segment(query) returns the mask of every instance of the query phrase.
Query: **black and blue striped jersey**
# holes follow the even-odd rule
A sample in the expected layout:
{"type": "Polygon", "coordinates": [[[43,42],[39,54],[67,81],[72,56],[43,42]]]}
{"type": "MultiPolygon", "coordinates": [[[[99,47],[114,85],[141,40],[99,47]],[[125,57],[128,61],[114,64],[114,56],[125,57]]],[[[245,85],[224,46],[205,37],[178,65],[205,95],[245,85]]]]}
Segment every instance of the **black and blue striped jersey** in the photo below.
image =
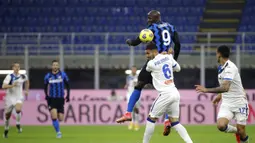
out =
{"type": "Polygon", "coordinates": [[[148,26],[148,30],[149,29],[154,33],[154,37],[153,41],[156,45],[159,53],[166,51],[168,51],[172,43],[175,30],[173,25],[170,24],[166,22],[157,22],[159,23],[154,23],[148,26]]]}
{"type": "Polygon", "coordinates": [[[69,80],[68,77],[65,72],[59,71],[59,72],[55,74],[51,73],[51,72],[46,75],[44,79],[44,84],[48,86],[49,84],[49,97],[54,98],[64,98],[65,94],[64,90],[65,88],[65,83],[68,83],[69,80]]]}

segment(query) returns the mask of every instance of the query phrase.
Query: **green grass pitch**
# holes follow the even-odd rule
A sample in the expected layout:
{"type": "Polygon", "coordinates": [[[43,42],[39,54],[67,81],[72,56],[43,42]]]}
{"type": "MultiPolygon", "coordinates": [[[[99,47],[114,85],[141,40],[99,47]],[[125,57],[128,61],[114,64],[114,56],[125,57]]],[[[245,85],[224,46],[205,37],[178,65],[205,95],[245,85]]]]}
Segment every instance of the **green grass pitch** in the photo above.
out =
{"type": "MultiPolygon", "coordinates": [[[[23,126],[23,133],[18,134],[15,127],[11,127],[8,139],[0,138],[0,143],[142,143],[142,139],[144,131],[144,126],[138,131],[131,131],[127,130],[127,126],[62,126],[60,131],[64,134],[62,139],[56,139],[55,136],[56,135],[52,126],[23,126]]],[[[194,143],[235,143],[235,137],[233,134],[223,133],[219,132],[215,126],[204,126],[200,125],[196,126],[187,125],[185,126],[189,133],[194,143]]],[[[162,136],[163,126],[158,125],[155,129],[154,135],[152,136],[151,143],[167,143],[165,142],[174,143],[184,143],[177,133],[173,129],[170,135],[166,137],[162,136]]],[[[255,125],[247,126],[247,131],[250,138],[250,143],[255,143],[255,125]]],[[[1,130],[3,131],[3,126],[1,126],[1,130]]]]}

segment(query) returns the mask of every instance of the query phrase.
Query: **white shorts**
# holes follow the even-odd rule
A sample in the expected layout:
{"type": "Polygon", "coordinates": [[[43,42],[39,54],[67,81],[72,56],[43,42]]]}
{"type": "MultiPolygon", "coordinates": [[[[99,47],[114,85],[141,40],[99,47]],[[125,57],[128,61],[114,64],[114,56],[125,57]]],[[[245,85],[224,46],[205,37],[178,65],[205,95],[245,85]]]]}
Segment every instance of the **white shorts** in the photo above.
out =
{"type": "Polygon", "coordinates": [[[235,119],[237,124],[244,125],[246,125],[246,122],[248,118],[249,112],[249,108],[248,103],[242,103],[244,104],[240,104],[233,106],[232,106],[225,104],[221,104],[218,114],[218,119],[221,118],[227,118],[230,122],[230,120],[235,119]]]}
{"type": "Polygon", "coordinates": [[[161,94],[157,97],[153,103],[150,111],[149,116],[153,118],[158,118],[162,116],[162,115],[166,113],[170,116],[169,117],[175,118],[179,118],[179,109],[180,99],[180,95],[177,89],[172,89],[174,90],[168,93],[161,94]]]}
{"type": "Polygon", "coordinates": [[[13,109],[17,103],[21,103],[22,104],[24,100],[24,97],[22,96],[20,97],[6,97],[4,101],[5,101],[5,106],[4,104],[5,108],[5,113],[11,113],[13,109]]]}

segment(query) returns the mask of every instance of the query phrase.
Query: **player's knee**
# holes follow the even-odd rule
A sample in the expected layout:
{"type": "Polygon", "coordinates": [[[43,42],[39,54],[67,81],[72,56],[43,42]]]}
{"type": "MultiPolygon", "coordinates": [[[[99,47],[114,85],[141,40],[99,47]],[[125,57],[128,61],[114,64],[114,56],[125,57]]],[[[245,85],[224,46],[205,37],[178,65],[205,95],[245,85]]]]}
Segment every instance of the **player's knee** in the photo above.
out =
{"type": "Polygon", "coordinates": [[[178,122],[179,122],[179,118],[174,118],[170,117],[169,119],[171,123],[178,122]]]}
{"type": "Polygon", "coordinates": [[[142,90],[146,84],[144,83],[146,82],[138,81],[137,85],[135,87],[136,90],[142,90]]]}
{"type": "Polygon", "coordinates": [[[147,120],[152,122],[156,122],[157,120],[157,118],[155,117],[148,116],[147,120]]]}
{"type": "Polygon", "coordinates": [[[223,123],[218,123],[217,126],[218,130],[222,132],[223,132],[227,129],[227,125],[223,123]]]}
{"type": "Polygon", "coordinates": [[[60,122],[64,120],[64,118],[63,114],[59,114],[58,117],[58,119],[60,122]]]}
{"type": "Polygon", "coordinates": [[[63,120],[63,118],[59,117],[58,120],[60,122],[64,121],[63,120]]]}
{"type": "Polygon", "coordinates": [[[16,113],[18,114],[22,111],[20,109],[16,109],[16,113]]]}
{"type": "Polygon", "coordinates": [[[5,113],[5,118],[6,120],[10,119],[11,115],[11,111],[10,113],[5,113]]]}

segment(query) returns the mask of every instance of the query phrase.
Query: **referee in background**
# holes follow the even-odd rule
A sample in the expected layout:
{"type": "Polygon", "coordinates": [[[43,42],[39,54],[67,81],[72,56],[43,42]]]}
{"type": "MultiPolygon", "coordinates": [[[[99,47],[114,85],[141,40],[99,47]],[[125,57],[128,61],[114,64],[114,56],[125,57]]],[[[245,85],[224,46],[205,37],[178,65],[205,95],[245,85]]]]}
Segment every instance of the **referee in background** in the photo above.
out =
{"type": "Polygon", "coordinates": [[[47,99],[48,106],[51,116],[53,125],[57,134],[56,137],[58,138],[62,138],[62,133],[60,132],[59,121],[63,121],[64,117],[64,107],[65,101],[68,102],[70,101],[70,90],[69,81],[68,77],[65,72],[59,70],[59,63],[57,60],[53,60],[52,63],[52,71],[46,74],[44,81],[45,89],[44,87],[45,97],[46,101],[47,99]],[[67,92],[66,98],[64,90],[66,86],[67,92]]]}

